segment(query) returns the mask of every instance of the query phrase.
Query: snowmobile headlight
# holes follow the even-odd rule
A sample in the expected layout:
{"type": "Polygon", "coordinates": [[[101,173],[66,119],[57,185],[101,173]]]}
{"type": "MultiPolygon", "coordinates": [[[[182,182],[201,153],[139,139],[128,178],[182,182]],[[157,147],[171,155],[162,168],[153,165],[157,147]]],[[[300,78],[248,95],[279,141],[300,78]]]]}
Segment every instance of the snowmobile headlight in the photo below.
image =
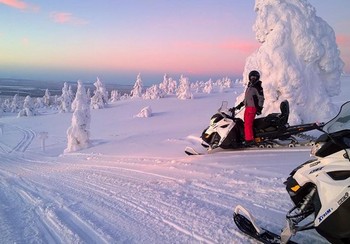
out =
{"type": "Polygon", "coordinates": [[[215,119],[217,118],[212,119],[210,120],[210,124],[211,126],[215,124],[215,119]]]}
{"type": "Polygon", "coordinates": [[[315,156],[317,152],[323,145],[323,143],[317,143],[312,146],[310,154],[314,156],[315,156]]]}

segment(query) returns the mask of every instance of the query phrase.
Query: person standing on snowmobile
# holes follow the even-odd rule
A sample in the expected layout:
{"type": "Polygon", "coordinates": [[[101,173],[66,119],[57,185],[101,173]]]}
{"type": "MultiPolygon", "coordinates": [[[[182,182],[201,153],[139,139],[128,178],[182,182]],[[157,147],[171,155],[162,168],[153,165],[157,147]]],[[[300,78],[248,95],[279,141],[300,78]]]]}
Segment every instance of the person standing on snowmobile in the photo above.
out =
{"type": "Polygon", "coordinates": [[[260,72],[254,70],[249,73],[249,81],[248,86],[245,92],[245,97],[243,101],[238,105],[236,107],[238,110],[245,106],[244,119],[244,125],[245,145],[248,146],[255,144],[254,138],[253,125],[254,120],[256,115],[260,115],[262,111],[264,102],[264,96],[263,89],[261,85],[262,83],[260,80],[260,72]]]}

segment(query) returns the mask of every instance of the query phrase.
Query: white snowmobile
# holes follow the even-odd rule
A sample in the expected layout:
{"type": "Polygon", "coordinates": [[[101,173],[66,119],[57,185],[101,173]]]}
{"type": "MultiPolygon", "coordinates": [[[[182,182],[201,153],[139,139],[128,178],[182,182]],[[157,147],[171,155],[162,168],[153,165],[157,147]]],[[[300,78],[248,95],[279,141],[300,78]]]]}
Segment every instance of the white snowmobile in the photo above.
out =
{"type": "Polygon", "coordinates": [[[248,211],[241,206],[236,206],[233,218],[238,228],[247,234],[264,243],[294,243],[289,239],[298,232],[311,229],[315,229],[322,236],[332,243],[350,243],[350,132],[350,101],[342,105],[340,111],[336,117],[328,122],[319,130],[325,133],[318,138],[311,152],[316,157],[304,163],[292,171],[284,184],[289,195],[295,206],[286,214],[286,225],[281,234],[275,234],[257,226],[253,218],[248,211]]]}
{"type": "MultiPolygon", "coordinates": [[[[289,104],[287,100],[281,102],[280,107],[281,113],[272,113],[264,117],[254,119],[254,139],[258,147],[272,147],[277,144],[280,145],[288,145],[289,147],[293,147],[299,143],[295,136],[302,133],[319,128],[322,124],[313,123],[291,126],[288,124],[289,110],[289,104]]],[[[221,106],[215,114],[211,117],[210,124],[203,132],[201,136],[202,142],[202,146],[208,149],[209,151],[216,148],[227,149],[245,148],[244,139],[244,123],[242,119],[235,117],[236,108],[228,109],[228,101],[223,101],[221,106]]],[[[186,154],[190,154],[192,152],[185,150],[186,154]]]]}

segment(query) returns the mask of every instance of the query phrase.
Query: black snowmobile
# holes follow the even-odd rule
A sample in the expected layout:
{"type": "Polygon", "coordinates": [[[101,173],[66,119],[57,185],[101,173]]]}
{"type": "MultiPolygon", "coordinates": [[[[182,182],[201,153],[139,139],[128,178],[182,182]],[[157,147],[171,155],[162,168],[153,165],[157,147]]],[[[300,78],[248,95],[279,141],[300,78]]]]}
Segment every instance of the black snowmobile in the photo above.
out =
{"type": "Polygon", "coordinates": [[[316,144],[313,147],[311,153],[316,157],[304,163],[292,171],[284,184],[294,206],[286,215],[286,225],[280,234],[276,234],[260,227],[256,223],[253,217],[246,209],[241,206],[236,207],[234,213],[234,221],[239,229],[248,235],[264,243],[293,243],[289,238],[301,231],[314,229],[322,236],[332,243],[350,243],[350,101],[342,105],[340,111],[336,117],[328,122],[318,130],[325,132],[316,140],[316,144]]]}
{"type": "MultiPolygon", "coordinates": [[[[264,117],[254,119],[254,139],[258,147],[272,147],[277,144],[283,144],[287,143],[288,146],[293,147],[299,142],[294,136],[298,134],[319,128],[323,124],[313,123],[291,126],[288,124],[289,112],[289,104],[287,100],[283,100],[280,105],[280,113],[272,113],[264,117]]],[[[223,149],[232,149],[245,147],[244,142],[244,123],[242,119],[235,117],[235,108],[227,109],[227,101],[224,101],[216,114],[211,117],[210,125],[204,130],[201,136],[202,140],[203,140],[202,145],[210,150],[219,147],[223,149]]]]}

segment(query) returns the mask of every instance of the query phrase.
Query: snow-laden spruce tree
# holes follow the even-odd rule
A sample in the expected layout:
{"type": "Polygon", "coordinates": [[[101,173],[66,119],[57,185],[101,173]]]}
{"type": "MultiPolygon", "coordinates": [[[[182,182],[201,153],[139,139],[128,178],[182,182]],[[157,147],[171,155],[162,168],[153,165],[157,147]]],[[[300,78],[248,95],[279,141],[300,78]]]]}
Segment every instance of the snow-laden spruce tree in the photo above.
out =
{"type": "Polygon", "coordinates": [[[91,99],[92,95],[91,97],[91,91],[89,87],[87,90],[87,99],[89,104],[91,104],[91,99]]]}
{"type": "Polygon", "coordinates": [[[89,133],[91,119],[90,112],[90,106],[88,102],[87,94],[82,82],[78,80],[78,85],[76,95],[74,100],[72,106],[73,113],[71,126],[67,129],[67,147],[64,152],[72,152],[80,150],[86,148],[90,146],[90,131],[89,133]]]}
{"type": "Polygon", "coordinates": [[[49,107],[51,105],[50,100],[51,95],[48,89],[47,90],[46,88],[45,93],[43,97],[43,102],[46,107],[49,107]]]}
{"type": "Polygon", "coordinates": [[[9,98],[6,98],[1,105],[2,108],[4,112],[10,112],[11,110],[11,102],[9,98]]]}
{"type": "Polygon", "coordinates": [[[159,85],[159,88],[161,92],[161,97],[165,97],[167,95],[172,95],[176,93],[177,87],[177,81],[175,80],[172,79],[174,78],[167,76],[169,75],[165,74],[164,73],[163,80],[159,85]]]}
{"type": "Polygon", "coordinates": [[[159,88],[164,95],[167,95],[168,93],[169,78],[167,74],[164,74],[163,79],[163,81],[159,84],[159,88]]]}
{"type": "Polygon", "coordinates": [[[91,108],[96,109],[101,109],[106,107],[108,103],[108,92],[105,87],[102,81],[97,77],[97,79],[94,85],[96,88],[95,92],[94,90],[94,94],[91,98],[91,108]]]}
{"type": "Polygon", "coordinates": [[[45,107],[45,105],[43,101],[43,98],[41,97],[37,97],[34,101],[34,107],[35,109],[39,109],[45,107]]]}
{"type": "Polygon", "coordinates": [[[142,81],[141,75],[140,72],[137,76],[137,78],[134,85],[132,91],[131,89],[130,97],[133,98],[138,98],[142,97],[143,82],[142,81]]]}
{"type": "Polygon", "coordinates": [[[228,88],[232,88],[232,83],[233,83],[231,79],[228,77],[224,77],[221,81],[221,87],[224,89],[228,88]]]}
{"type": "Polygon", "coordinates": [[[17,113],[19,111],[20,107],[21,107],[19,103],[18,94],[15,94],[12,100],[10,108],[12,113],[17,113]]]}
{"type": "Polygon", "coordinates": [[[34,104],[31,97],[28,94],[24,100],[24,102],[22,110],[20,110],[17,117],[30,116],[35,116],[36,114],[35,107],[34,109],[34,104]]]}
{"type": "Polygon", "coordinates": [[[213,87],[213,83],[211,79],[208,80],[208,81],[204,83],[203,92],[203,93],[207,93],[208,94],[212,93],[213,87]]]}
{"type": "Polygon", "coordinates": [[[193,99],[193,95],[191,91],[189,79],[186,77],[182,75],[181,76],[179,80],[179,86],[178,86],[176,94],[177,94],[177,98],[184,100],[187,99],[193,99]]]}
{"type": "Polygon", "coordinates": [[[177,89],[178,85],[177,81],[175,80],[171,77],[169,77],[168,82],[168,90],[167,94],[171,95],[172,94],[176,94],[177,89]]]}
{"type": "Polygon", "coordinates": [[[163,97],[164,97],[164,93],[160,90],[158,85],[155,84],[150,87],[146,89],[145,93],[142,95],[143,99],[159,99],[163,97]]]}
{"type": "Polygon", "coordinates": [[[60,103],[59,110],[61,112],[69,112],[71,111],[72,97],[70,94],[69,90],[69,86],[68,85],[65,81],[62,89],[62,93],[60,97],[59,98],[60,103]]]}
{"type": "MultiPolygon", "coordinates": [[[[316,15],[315,8],[309,4],[307,0],[256,0],[255,9],[257,16],[253,29],[257,39],[261,44],[260,48],[247,58],[243,74],[244,83],[248,84],[248,73],[252,70],[258,70],[261,74],[262,85],[264,89],[265,99],[263,114],[279,112],[280,102],[287,99],[290,105],[290,124],[320,121],[326,121],[334,115],[338,110],[332,103],[331,97],[340,93],[340,76],[344,65],[340,57],[333,29],[321,18],[316,15]]],[[[237,98],[236,104],[243,100],[244,93],[237,98]]]]}
{"type": "Polygon", "coordinates": [[[121,95],[119,91],[117,90],[112,90],[111,93],[110,102],[114,103],[115,102],[119,101],[121,97],[121,95]]]}

